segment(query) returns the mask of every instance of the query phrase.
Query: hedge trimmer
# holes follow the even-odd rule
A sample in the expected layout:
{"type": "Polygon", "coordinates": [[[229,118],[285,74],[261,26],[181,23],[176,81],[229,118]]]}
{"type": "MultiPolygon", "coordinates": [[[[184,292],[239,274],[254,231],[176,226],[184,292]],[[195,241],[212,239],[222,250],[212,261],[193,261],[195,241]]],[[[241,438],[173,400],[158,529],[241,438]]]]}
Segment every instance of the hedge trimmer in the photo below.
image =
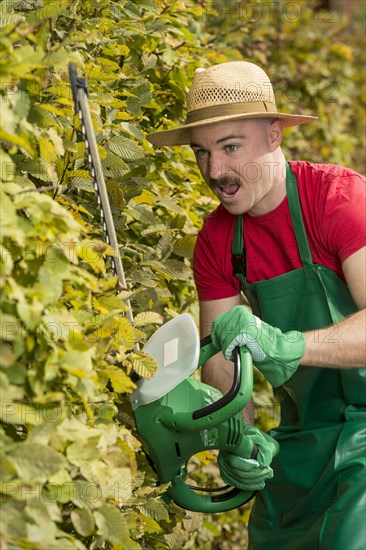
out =
{"type": "MultiPolygon", "coordinates": [[[[170,484],[164,497],[189,510],[206,513],[226,511],[241,506],[255,495],[227,485],[213,489],[194,486],[187,483],[189,459],[201,451],[224,450],[245,458],[254,458],[257,449],[243,433],[244,426],[242,410],[249,401],[253,386],[253,367],[250,353],[244,347],[235,349],[234,378],[231,389],[224,395],[218,390],[195,379],[191,375],[208,359],[219,351],[213,345],[210,337],[199,340],[198,331],[192,317],[186,312],[169,321],[155,332],[144,347],[144,351],[156,359],[159,368],[151,379],[142,379],[137,375],[133,377],[138,385],[131,398],[137,430],[160,482],[170,484]]],[[[121,285],[126,289],[126,282],[110,206],[88,104],[86,97],[88,92],[86,80],[78,76],[74,63],[69,63],[69,74],[75,109],[79,116],[91,174],[93,180],[106,242],[113,248],[113,269],[121,285]]],[[[130,303],[126,301],[127,308],[126,317],[133,324],[133,316],[130,303]]]]}

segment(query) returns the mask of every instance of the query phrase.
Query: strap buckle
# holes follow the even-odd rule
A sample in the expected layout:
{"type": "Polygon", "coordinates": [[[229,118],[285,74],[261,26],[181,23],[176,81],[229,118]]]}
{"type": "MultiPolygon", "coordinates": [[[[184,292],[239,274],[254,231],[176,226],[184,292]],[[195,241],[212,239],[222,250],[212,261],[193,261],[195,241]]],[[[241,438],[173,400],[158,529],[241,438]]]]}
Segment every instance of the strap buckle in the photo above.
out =
{"type": "Polygon", "coordinates": [[[240,275],[246,277],[246,255],[244,250],[243,250],[240,255],[236,255],[232,254],[232,261],[233,273],[235,276],[240,275]]]}

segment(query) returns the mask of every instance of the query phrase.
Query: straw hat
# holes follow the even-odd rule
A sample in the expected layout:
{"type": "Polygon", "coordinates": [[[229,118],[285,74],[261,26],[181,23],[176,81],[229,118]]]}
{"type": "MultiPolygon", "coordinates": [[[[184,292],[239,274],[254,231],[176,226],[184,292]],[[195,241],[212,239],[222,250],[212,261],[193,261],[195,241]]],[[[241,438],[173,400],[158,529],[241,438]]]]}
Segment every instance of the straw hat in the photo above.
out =
{"type": "Polygon", "coordinates": [[[249,118],[276,118],[282,120],[285,127],[299,125],[316,120],[317,117],[282,113],[277,112],[272,84],[265,72],[255,64],[243,61],[221,63],[206,69],[197,69],[190,89],[187,95],[187,117],[184,125],[174,129],[156,132],[149,135],[147,139],[154,145],[181,145],[190,143],[190,128],[208,125],[222,121],[249,118]]]}

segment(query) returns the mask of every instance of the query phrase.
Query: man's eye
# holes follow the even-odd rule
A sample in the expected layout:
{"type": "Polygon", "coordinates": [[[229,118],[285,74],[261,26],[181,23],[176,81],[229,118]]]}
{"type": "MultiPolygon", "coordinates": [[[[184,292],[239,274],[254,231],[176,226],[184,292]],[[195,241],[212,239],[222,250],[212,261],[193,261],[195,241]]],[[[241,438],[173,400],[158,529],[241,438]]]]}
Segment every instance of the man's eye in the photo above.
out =
{"type": "Polygon", "coordinates": [[[203,158],[207,156],[208,152],[207,150],[202,149],[199,149],[195,150],[195,153],[196,157],[201,158],[203,158]]]}
{"type": "Polygon", "coordinates": [[[233,152],[234,152],[238,149],[238,145],[234,144],[229,144],[225,146],[226,151],[230,153],[233,152]]]}

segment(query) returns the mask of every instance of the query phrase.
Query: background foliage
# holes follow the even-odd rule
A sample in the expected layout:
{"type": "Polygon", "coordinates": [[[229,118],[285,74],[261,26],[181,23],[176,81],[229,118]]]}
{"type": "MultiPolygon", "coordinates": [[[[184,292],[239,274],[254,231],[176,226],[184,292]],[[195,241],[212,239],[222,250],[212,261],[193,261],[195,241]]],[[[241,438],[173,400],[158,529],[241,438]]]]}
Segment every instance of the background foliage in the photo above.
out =
{"type": "MultiPolygon", "coordinates": [[[[2,549],[132,548],[245,548],[249,507],[216,516],[193,514],[162,503],[154,474],[146,461],[134,429],[128,398],[134,386],[129,377],[132,368],[144,376],[151,376],[155,364],[142,352],[134,350],[164,321],[185,310],[197,317],[197,300],[192,279],[191,260],[195,237],[206,213],[216,207],[215,199],[201,182],[188,148],[153,150],[144,137],[153,129],[168,127],[184,119],[185,93],[196,67],[243,58],[263,66],[273,80],[279,109],[320,115],[319,123],[287,132],[285,146],[288,157],[345,164],[364,172],[364,128],[365,82],[359,67],[363,62],[362,12],[349,21],[338,11],[316,12],[312,2],[223,2],[143,0],[57,0],[7,0],[0,4],[1,216],[1,450],[3,467],[1,473],[2,511],[0,523],[2,549]],[[74,113],[66,66],[72,60],[89,82],[89,101],[129,287],[117,296],[115,279],[111,274],[108,247],[104,244],[78,120],[74,113]],[[132,301],[135,322],[132,327],[123,315],[126,296],[132,301]]],[[[257,424],[266,430],[276,422],[276,407],[265,383],[257,373],[255,391],[257,424]]],[[[193,458],[195,480],[218,480],[213,455],[206,454],[193,458]]]]}

